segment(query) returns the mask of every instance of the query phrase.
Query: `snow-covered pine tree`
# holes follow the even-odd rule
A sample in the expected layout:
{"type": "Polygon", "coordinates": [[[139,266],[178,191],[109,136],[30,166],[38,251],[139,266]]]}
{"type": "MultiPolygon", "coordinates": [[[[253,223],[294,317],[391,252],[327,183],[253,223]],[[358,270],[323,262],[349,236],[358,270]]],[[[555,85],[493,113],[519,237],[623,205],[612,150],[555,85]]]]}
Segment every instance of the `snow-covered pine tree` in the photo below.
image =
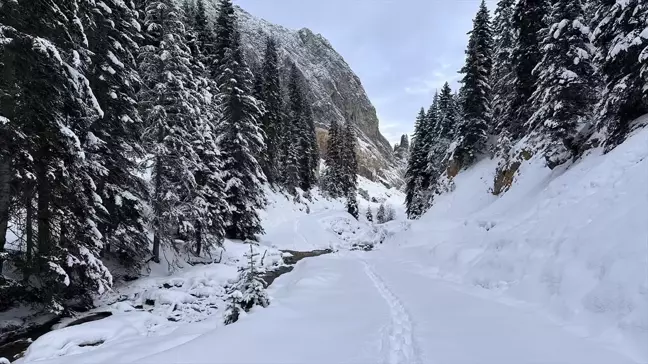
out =
{"type": "Polygon", "coordinates": [[[319,158],[317,151],[316,137],[313,117],[303,89],[301,76],[295,64],[291,65],[290,78],[288,86],[290,112],[290,119],[294,127],[297,146],[297,161],[299,181],[299,185],[302,190],[307,191],[311,189],[316,183],[315,167],[319,158]]]}
{"type": "Polygon", "coordinates": [[[279,139],[280,143],[281,159],[278,170],[281,177],[281,182],[284,188],[292,195],[296,195],[296,188],[300,185],[299,170],[299,153],[298,149],[299,145],[298,130],[298,121],[293,118],[292,110],[290,110],[290,104],[288,101],[283,103],[287,109],[281,114],[280,135],[279,139]]]}
{"type": "Polygon", "coordinates": [[[266,41],[266,48],[261,71],[259,75],[260,92],[265,106],[265,112],[262,118],[262,124],[266,137],[266,141],[263,156],[262,167],[269,183],[274,184],[279,177],[277,174],[277,168],[279,164],[278,154],[280,146],[279,130],[282,122],[282,113],[284,108],[281,87],[281,81],[279,69],[279,63],[276,40],[270,36],[266,41]]]}
{"type": "MultiPolygon", "coordinates": [[[[103,115],[86,77],[90,62],[87,39],[81,19],[87,14],[78,1],[59,1],[14,2],[4,3],[0,18],[1,57],[2,79],[0,83],[0,114],[3,119],[0,139],[11,138],[12,156],[3,155],[16,196],[25,197],[25,210],[36,199],[37,208],[35,212],[38,227],[35,241],[27,243],[32,259],[26,266],[30,296],[54,311],[61,312],[72,298],[79,305],[88,305],[91,292],[104,292],[113,282],[109,272],[97,257],[102,244],[97,225],[100,220],[99,211],[104,208],[93,181],[93,165],[86,157],[86,147],[92,140],[89,135],[91,125],[103,115]]],[[[6,197],[0,196],[1,204],[5,203],[6,197]]],[[[29,228],[26,239],[32,239],[29,228]]]]}
{"type": "Polygon", "coordinates": [[[352,121],[348,119],[343,130],[342,145],[340,156],[341,175],[343,190],[347,193],[350,189],[357,193],[357,180],[358,166],[356,150],[356,136],[354,127],[352,121]]]}
{"type": "Polygon", "coordinates": [[[533,70],[541,59],[542,55],[540,48],[541,36],[541,30],[546,27],[546,17],[548,13],[548,0],[519,0],[515,7],[513,18],[514,31],[517,36],[517,40],[512,52],[513,68],[515,76],[511,115],[508,125],[508,132],[513,140],[519,139],[524,134],[524,125],[533,113],[530,99],[535,89],[537,81],[537,76],[533,74],[533,70]]]}
{"type": "Polygon", "coordinates": [[[212,64],[215,63],[215,42],[213,30],[207,16],[205,7],[204,0],[196,0],[195,8],[192,10],[193,20],[190,24],[196,37],[196,46],[200,53],[198,60],[202,63],[207,70],[211,70],[212,64]]]}
{"type": "Polygon", "coordinates": [[[185,238],[194,234],[193,223],[199,214],[199,207],[191,203],[195,197],[196,183],[194,177],[195,167],[199,162],[193,143],[198,126],[197,112],[193,107],[199,103],[194,92],[195,88],[190,52],[184,41],[184,25],[182,21],[182,13],[173,0],[148,0],[146,4],[145,27],[153,44],[142,47],[139,55],[140,61],[140,73],[144,83],[140,96],[140,105],[146,126],[145,137],[146,148],[150,154],[152,177],[152,197],[154,238],[152,256],[154,261],[159,262],[160,250],[161,245],[171,246],[179,231],[185,238]]]}
{"type": "Polygon", "coordinates": [[[198,131],[199,137],[193,142],[199,162],[194,171],[194,177],[196,184],[192,203],[195,211],[194,220],[195,235],[193,242],[195,247],[193,250],[198,257],[204,251],[209,252],[210,248],[221,245],[225,234],[225,221],[229,215],[229,209],[224,195],[225,185],[221,177],[223,167],[219,147],[216,142],[217,115],[210,115],[210,109],[206,108],[206,117],[202,119],[198,131]]]}
{"type": "Polygon", "coordinates": [[[493,67],[491,76],[492,104],[492,126],[490,130],[491,134],[500,137],[493,149],[506,149],[510,142],[510,137],[508,134],[513,116],[512,109],[512,105],[515,87],[514,86],[515,75],[513,68],[512,55],[516,40],[513,23],[513,17],[515,0],[500,0],[495,11],[495,15],[493,23],[493,67]]]}
{"type": "Polygon", "coordinates": [[[191,62],[195,80],[195,85],[191,91],[197,103],[195,132],[193,144],[198,159],[193,171],[196,184],[191,203],[193,207],[193,222],[194,238],[187,237],[193,244],[193,252],[200,257],[203,251],[209,252],[211,247],[220,245],[224,237],[224,222],[228,215],[228,208],[224,196],[224,184],[221,178],[222,165],[218,146],[216,142],[216,130],[220,119],[219,106],[214,97],[218,92],[216,81],[212,79],[209,64],[213,63],[214,39],[213,33],[208,20],[203,0],[198,0],[191,13],[191,23],[195,49],[191,51],[194,56],[191,62]]]}
{"type": "Polygon", "coordinates": [[[236,30],[236,17],[232,0],[219,0],[218,10],[219,10],[215,26],[214,44],[213,57],[210,57],[210,62],[207,66],[211,68],[213,79],[217,79],[220,77],[221,69],[225,60],[226,53],[230,46],[236,30]]]}
{"type": "Polygon", "coordinates": [[[320,164],[320,158],[319,145],[318,145],[312,105],[307,94],[304,94],[302,98],[304,105],[302,106],[303,114],[303,122],[305,126],[304,132],[305,136],[302,142],[302,150],[308,156],[305,160],[304,166],[308,180],[303,180],[302,188],[312,189],[317,183],[319,166],[320,164]]]}
{"type": "Polygon", "coordinates": [[[378,224],[382,224],[386,222],[386,212],[384,203],[381,203],[378,209],[376,216],[376,221],[378,224]]]}
{"type": "MultiPolygon", "coordinates": [[[[299,78],[299,71],[294,63],[290,65],[289,81],[287,86],[288,100],[288,120],[292,127],[292,132],[291,143],[295,144],[294,147],[296,160],[295,161],[297,172],[297,186],[302,186],[305,175],[303,174],[308,170],[304,170],[304,158],[309,157],[304,155],[304,152],[302,143],[305,137],[303,114],[303,108],[304,104],[302,98],[303,97],[299,78]]],[[[308,163],[306,159],[306,168],[308,167],[308,163]]]]}
{"type": "MultiPolygon", "coordinates": [[[[415,123],[415,128],[408,161],[405,177],[406,184],[405,186],[406,200],[405,200],[407,216],[411,219],[415,219],[421,216],[426,209],[422,196],[424,195],[423,185],[427,182],[428,152],[426,149],[425,139],[429,136],[426,135],[426,123],[428,122],[424,108],[421,109],[415,123]]],[[[377,220],[380,224],[380,220],[377,214],[377,220]]]]}
{"type": "Polygon", "coordinates": [[[257,264],[256,257],[260,254],[253,251],[253,244],[249,243],[250,251],[244,255],[248,260],[248,264],[240,270],[238,280],[235,284],[228,288],[229,303],[224,316],[224,324],[228,325],[237,321],[240,317],[241,311],[247,312],[255,306],[267,307],[271,302],[265,290],[264,283],[260,277],[260,273],[256,266],[257,264]]]}
{"type": "Polygon", "coordinates": [[[434,136],[433,142],[428,142],[430,149],[429,167],[431,167],[430,175],[432,179],[430,186],[434,188],[434,181],[442,172],[446,165],[450,145],[456,133],[456,130],[459,119],[455,98],[447,81],[442,88],[438,98],[437,107],[433,105],[428,113],[428,127],[433,127],[434,110],[437,110],[436,114],[438,121],[434,127],[434,131],[430,133],[434,136]]]}
{"type": "Polygon", "coordinates": [[[374,219],[373,214],[371,208],[371,206],[368,206],[367,210],[365,215],[368,222],[373,223],[374,219]]]}
{"type": "Polygon", "coordinates": [[[341,168],[340,173],[342,189],[346,199],[347,212],[357,219],[359,218],[359,211],[357,201],[357,179],[358,167],[356,151],[356,138],[353,124],[351,120],[347,120],[343,132],[342,141],[342,145],[339,164],[341,168]]]}
{"type": "Polygon", "coordinates": [[[429,203],[422,200],[428,200],[432,189],[436,185],[436,180],[440,174],[443,167],[441,162],[443,159],[447,150],[447,145],[441,142],[441,136],[439,133],[441,115],[439,107],[439,101],[440,95],[436,91],[431,106],[429,107],[424,119],[424,123],[422,129],[422,135],[423,149],[425,150],[427,162],[426,162],[424,178],[421,187],[421,197],[423,205],[420,205],[424,208],[423,213],[429,207],[429,203]]]}
{"type": "Polygon", "coordinates": [[[351,215],[357,220],[359,219],[359,210],[357,200],[357,191],[354,189],[350,189],[346,194],[346,204],[347,212],[351,215]]]}
{"type": "Polygon", "coordinates": [[[88,78],[98,102],[104,113],[103,117],[92,124],[87,155],[93,166],[93,179],[105,209],[100,210],[102,219],[98,227],[103,237],[104,253],[118,256],[129,269],[137,269],[148,253],[149,245],[147,230],[148,220],[145,207],[148,200],[147,184],[139,177],[136,161],[145,155],[140,141],[144,126],[137,109],[136,92],[141,82],[137,69],[136,60],[138,45],[142,38],[134,9],[124,2],[109,2],[101,5],[92,2],[85,26],[92,63],[88,78]]]}
{"type": "Polygon", "coordinates": [[[473,23],[473,28],[471,32],[467,50],[465,64],[461,71],[464,75],[462,81],[461,95],[462,121],[459,126],[456,151],[454,155],[459,166],[465,167],[474,161],[478,155],[485,152],[488,133],[491,122],[491,90],[490,86],[492,65],[492,36],[489,13],[483,0],[473,23]]]}
{"type": "Polygon", "coordinates": [[[185,23],[188,27],[193,28],[195,27],[196,7],[196,3],[192,0],[183,0],[181,8],[183,12],[184,16],[185,23]]]}
{"type": "Polygon", "coordinates": [[[627,1],[601,1],[597,3],[596,10],[594,37],[594,43],[597,47],[596,61],[600,66],[600,72],[603,76],[605,85],[601,103],[599,107],[599,115],[598,128],[607,130],[606,150],[610,150],[622,142],[631,128],[630,123],[638,117],[648,112],[648,33],[646,26],[648,19],[648,4],[642,0],[629,0],[627,1]]]}
{"type": "Polygon", "coordinates": [[[252,96],[252,75],[243,57],[240,41],[240,36],[236,28],[235,19],[233,19],[234,32],[225,55],[217,82],[219,87],[218,102],[221,106],[221,120],[216,132],[218,136],[217,142],[220,147],[225,188],[225,197],[230,211],[225,230],[227,237],[241,240],[256,239],[255,235],[263,232],[258,213],[266,204],[263,188],[266,179],[262,171],[257,158],[264,146],[264,135],[259,125],[261,112],[257,104],[257,100],[252,96]]]}
{"type": "Polygon", "coordinates": [[[543,32],[543,39],[541,44],[542,58],[533,72],[539,79],[531,100],[534,112],[527,124],[527,130],[539,132],[547,140],[539,141],[548,145],[542,146],[548,166],[552,168],[565,162],[577,153],[578,147],[575,140],[578,126],[591,116],[591,107],[594,101],[596,84],[592,62],[593,48],[589,39],[590,34],[584,15],[584,7],[581,0],[558,0],[552,5],[549,19],[549,25],[543,32]]]}
{"type": "Polygon", "coordinates": [[[327,143],[326,160],[325,158],[326,170],[323,179],[325,190],[333,197],[338,197],[343,196],[343,187],[341,183],[342,178],[340,165],[343,141],[343,132],[336,120],[332,120],[329,129],[329,137],[327,143]]]}

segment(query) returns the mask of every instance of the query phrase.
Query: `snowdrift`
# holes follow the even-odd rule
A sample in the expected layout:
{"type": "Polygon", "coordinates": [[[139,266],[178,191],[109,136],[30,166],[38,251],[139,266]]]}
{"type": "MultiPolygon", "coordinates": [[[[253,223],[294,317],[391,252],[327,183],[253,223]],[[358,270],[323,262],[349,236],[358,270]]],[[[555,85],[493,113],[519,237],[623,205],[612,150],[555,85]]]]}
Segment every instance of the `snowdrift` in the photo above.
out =
{"type": "Polygon", "coordinates": [[[636,132],[621,145],[607,154],[596,148],[578,161],[549,170],[541,157],[535,157],[523,163],[510,190],[498,197],[491,193],[497,161],[485,160],[455,177],[455,190],[437,197],[431,210],[418,221],[413,222],[409,231],[399,234],[388,243],[401,246],[415,262],[430,269],[437,276],[484,289],[503,300],[524,302],[545,313],[578,334],[612,345],[641,362],[648,360],[648,213],[648,128],[636,132]]]}

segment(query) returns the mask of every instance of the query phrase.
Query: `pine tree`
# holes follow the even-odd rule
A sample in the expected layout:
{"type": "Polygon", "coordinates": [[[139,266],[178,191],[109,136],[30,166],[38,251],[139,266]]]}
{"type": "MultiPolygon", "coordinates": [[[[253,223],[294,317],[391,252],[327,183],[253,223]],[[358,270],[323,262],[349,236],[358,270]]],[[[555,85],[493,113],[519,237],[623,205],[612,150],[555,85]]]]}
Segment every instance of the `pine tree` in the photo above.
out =
{"type": "Polygon", "coordinates": [[[596,7],[594,42],[598,49],[596,59],[600,66],[600,72],[603,76],[605,85],[599,112],[600,118],[598,125],[599,129],[605,128],[607,132],[606,149],[609,150],[622,142],[629,131],[633,120],[648,112],[648,46],[648,35],[645,29],[648,18],[648,6],[643,0],[631,0],[627,1],[600,1],[596,7]]]}
{"type": "Polygon", "coordinates": [[[317,184],[318,174],[320,163],[320,154],[315,125],[313,111],[311,106],[311,102],[305,94],[302,99],[304,104],[302,107],[303,113],[303,119],[305,127],[304,132],[305,136],[302,142],[302,149],[307,157],[304,164],[304,168],[307,169],[305,176],[308,177],[303,181],[307,182],[301,187],[311,189],[317,184]]]}
{"type": "Polygon", "coordinates": [[[508,131],[513,139],[519,139],[525,131],[523,127],[532,114],[532,107],[530,99],[535,89],[537,81],[537,76],[533,74],[533,70],[541,59],[542,54],[540,49],[541,35],[541,30],[546,27],[545,21],[548,11],[547,0],[520,0],[515,7],[513,19],[514,30],[517,35],[517,41],[512,53],[513,61],[513,68],[515,76],[514,83],[514,96],[511,106],[511,114],[508,131]]]}
{"type": "Polygon", "coordinates": [[[257,159],[264,145],[264,136],[259,124],[261,112],[257,104],[257,100],[252,97],[252,75],[243,58],[239,33],[235,30],[228,47],[218,80],[219,90],[218,101],[221,106],[222,118],[217,131],[217,141],[220,148],[225,188],[225,197],[230,211],[230,215],[225,228],[227,237],[240,240],[255,239],[256,234],[263,233],[258,213],[265,205],[263,185],[266,180],[257,159]]]}
{"type": "Polygon", "coordinates": [[[315,168],[319,159],[317,150],[315,130],[312,112],[304,94],[301,77],[297,68],[293,63],[291,68],[290,81],[288,86],[290,110],[290,118],[294,127],[296,140],[297,162],[300,188],[305,191],[309,190],[316,184],[315,168]]]}
{"type": "Polygon", "coordinates": [[[223,166],[219,148],[216,139],[216,131],[218,127],[218,115],[213,109],[215,104],[208,98],[202,105],[201,115],[197,129],[196,138],[193,143],[197,156],[197,162],[194,168],[194,179],[196,184],[191,204],[194,206],[194,251],[197,256],[201,255],[203,250],[208,251],[212,247],[221,245],[225,235],[224,228],[226,219],[230,214],[224,194],[225,186],[221,177],[223,166]]]}
{"type": "Polygon", "coordinates": [[[89,82],[104,113],[103,117],[92,124],[92,142],[88,147],[88,156],[94,165],[95,172],[93,179],[105,208],[102,214],[102,220],[98,227],[103,237],[105,253],[112,253],[126,260],[126,266],[136,269],[144,260],[149,244],[145,203],[149,199],[146,184],[137,174],[138,170],[135,160],[141,159],[144,155],[140,139],[144,126],[137,109],[136,98],[136,90],[140,85],[141,81],[136,68],[137,44],[142,38],[137,25],[134,10],[125,3],[109,3],[101,6],[95,5],[90,9],[91,23],[86,25],[89,49],[92,53],[92,66],[89,73],[89,82]]]}
{"type": "MultiPolygon", "coordinates": [[[[199,52],[198,60],[209,70],[213,69],[215,62],[216,64],[215,53],[215,41],[213,31],[207,17],[204,2],[204,0],[196,0],[195,8],[193,11],[193,21],[190,23],[194,31],[196,39],[196,46],[200,53],[199,52]]],[[[216,78],[212,72],[212,78],[216,78]]]]}
{"type": "Polygon", "coordinates": [[[357,178],[358,168],[356,152],[356,142],[354,128],[352,122],[348,120],[343,132],[341,153],[340,154],[340,160],[337,164],[341,167],[340,172],[341,181],[340,182],[344,194],[346,198],[347,212],[357,219],[359,218],[359,213],[357,201],[357,178]]]}
{"type": "Polygon", "coordinates": [[[194,177],[195,167],[199,159],[192,143],[192,136],[196,134],[198,121],[197,112],[192,106],[199,104],[192,91],[195,87],[191,65],[189,49],[184,42],[184,27],[181,13],[172,0],[149,0],[146,5],[145,27],[149,30],[149,37],[155,40],[158,46],[150,45],[143,47],[140,53],[140,70],[144,84],[140,97],[143,117],[148,128],[145,133],[147,150],[152,154],[153,188],[153,228],[154,232],[153,253],[153,261],[159,261],[160,245],[171,246],[179,230],[185,236],[192,234],[195,227],[190,225],[200,213],[199,208],[191,203],[195,196],[196,182],[194,177]]]}
{"type": "Polygon", "coordinates": [[[339,165],[341,166],[341,184],[344,192],[347,196],[352,191],[354,195],[357,191],[357,179],[358,167],[356,151],[356,138],[353,123],[349,120],[348,120],[343,131],[342,142],[339,165]]]}
{"type": "Polygon", "coordinates": [[[209,67],[211,67],[212,73],[212,78],[218,79],[220,75],[221,69],[226,60],[225,59],[227,50],[230,48],[232,40],[236,31],[236,17],[233,4],[231,0],[219,0],[219,10],[215,26],[215,33],[213,55],[210,59],[209,67]]]}
{"type": "Polygon", "coordinates": [[[544,37],[541,47],[544,55],[533,73],[538,77],[537,87],[532,97],[532,102],[534,113],[527,124],[527,130],[537,130],[549,138],[549,143],[544,152],[550,168],[563,163],[578,152],[575,141],[577,125],[589,117],[595,94],[594,69],[592,65],[592,47],[589,40],[589,29],[586,25],[583,3],[579,0],[557,0],[552,7],[549,19],[550,25],[544,31],[544,37]]]}
{"type": "Polygon", "coordinates": [[[433,127],[434,119],[436,115],[437,121],[433,131],[428,134],[433,136],[433,141],[428,142],[429,151],[428,166],[428,171],[431,181],[429,186],[434,187],[436,180],[440,175],[446,166],[450,144],[455,136],[459,117],[455,100],[451,89],[447,81],[442,88],[441,92],[428,113],[427,121],[429,129],[433,127]]]}
{"type": "MultiPolygon", "coordinates": [[[[33,260],[27,263],[28,289],[38,302],[57,312],[63,311],[69,300],[75,300],[79,306],[90,304],[92,292],[103,292],[113,283],[110,273],[97,257],[102,243],[97,227],[101,219],[100,211],[104,209],[93,180],[95,166],[86,157],[85,150],[92,144],[91,125],[104,115],[87,80],[88,68],[91,62],[87,39],[82,20],[86,21],[87,10],[80,2],[58,0],[45,3],[41,1],[4,3],[0,18],[0,37],[3,41],[0,47],[2,78],[0,82],[0,114],[3,126],[0,131],[1,145],[12,147],[12,155],[0,152],[1,165],[11,178],[3,178],[0,188],[0,229],[6,229],[7,203],[17,203],[18,199],[6,198],[6,183],[9,182],[24,202],[28,214],[35,201],[36,207],[37,233],[33,242],[27,241],[28,254],[33,260]],[[11,126],[4,126],[10,120],[11,126]]],[[[31,239],[32,229],[27,229],[27,240],[31,239]]],[[[0,245],[2,251],[5,231],[0,231],[3,236],[0,245]]]]}
{"type": "Polygon", "coordinates": [[[382,224],[386,222],[386,214],[385,207],[384,203],[381,203],[379,207],[376,215],[376,219],[378,224],[382,224]]]}
{"type": "MultiPolygon", "coordinates": [[[[416,120],[414,135],[410,152],[407,169],[405,174],[406,186],[405,184],[406,202],[406,209],[408,217],[412,219],[418,218],[426,209],[423,196],[425,193],[424,185],[428,180],[426,171],[428,166],[428,152],[425,141],[428,136],[427,124],[429,120],[426,116],[425,110],[422,107],[416,120]]],[[[381,223],[380,219],[377,214],[377,222],[381,223]]],[[[384,206],[383,208],[383,217],[384,215],[384,206]]]]}
{"type": "Polygon", "coordinates": [[[265,290],[263,281],[260,277],[259,271],[256,267],[257,264],[256,257],[260,254],[253,251],[253,244],[250,244],[250,252],[244,255],[248,260],[248,265],[240,270],[237,283],[228,288],[229,303],[225,315],[224,320],[225,326],[235,322],[239,319],[241,312],[247,312],[255,306],[267,307],[271,302],[265,290]]]}
{"type": "Polygon", "coordinates": [[[195,25],[196,9],[196,3],[192,0],[183,0],[182,3],[182,9],[184,16],[184,21],[187,26],[191,28],[194,28],[196,24],[195,25]]]}
{"type": "Polygon", "coordinates": [[[371,208],[371,206],[368,206],[367,211],[365,215],[366,217],[368,222],[373,223],[374,220],[373,215],[371,208]]]}
{"type": "Polygon", "coordinates": [[[280,146],[280,135],[279,131],[282,121],[282,112],[284,107],[281,92],[281,88],[279,68],[279,62],[276,42],[273,38],[269,37],[266,42],[266,49],[261,72],[259,74],[260,92],[265,105],[265,112],[262,119],[263,127],[266,137],[266,144],[264,152],[263,165],[263,170],[269,182],[274,183],[279,177],[277,175],[278,157],[278,153],[280,146]]]}
{"type": "Polygon", "coordinates": [[[342,142],[343,132],[340,128],[336,120],[333,120],[329,128],[329,137],[327,143],[327,149],[325,162],[326,166],[325,176],[323,177],[326,191],[333,197],[338,197],[343,196],[344,189],[341,183],[340,183],[342,179],[341,172],[342,167],[340,165],[343,141],[342,142]]]}
{"type": "Polygon", "coordinates": [[[351,189],[347,192],[346,197],[346,204],[347,212],[357,220],[359,219],[359,210],[357,200],[357,192],[355,189],[351,189]]]}
{"type": "Polygon", "coordinates": [[[492,38],[489,13],[483,0],[473,23],[473,29],[470,33],[470,38],[466,52],[466,65],[460,70],[463,74],[461,94],[462,121],[459,127],[459,137],[455,153],[460,165],[465,166],[473,162],[478,155],[485,152],[488,132],[491,121],[491,91],[490,87],[492,64],[492,38]]]}
{"type": "MultiPolygon", "coordinates": [[[[513,49],[517,41],[515,35],[513,19],[515,0],[500,0],[495,11],[495,17],[493,23],[493,66],[490,85],[492,85],[492,126],[491,133],[494,135],[508,134],[508,130],[511,128],[513,116],[512,109],[512,105],[515,87],[514,86],[515,75],[513,67],[513,61],[512,57],[513,49]]],[[[508,144],[507,139],[510,138],[506,135],[503,136],[498,144],[508,144]]],[[[495,147],[500,149],[501,145],[495,147]]]]}
{"type": "Polygon", "coordinates": [[[456,106],[455,98],[447,81],[442,88],[438,98],[438,123],[436,126],[435,131],[441,139],[445,139],[446,142],[454,137],[454,132],[455,132],[458,119],[457,104],[456,106]]]}

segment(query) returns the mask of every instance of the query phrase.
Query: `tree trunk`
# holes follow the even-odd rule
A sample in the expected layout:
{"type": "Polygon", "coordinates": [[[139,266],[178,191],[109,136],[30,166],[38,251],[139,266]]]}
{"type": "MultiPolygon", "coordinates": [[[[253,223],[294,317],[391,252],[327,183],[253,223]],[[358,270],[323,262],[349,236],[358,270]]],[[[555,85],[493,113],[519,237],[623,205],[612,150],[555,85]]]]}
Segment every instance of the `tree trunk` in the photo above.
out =
{"type": "Polygon", "coordinates": [[[160,263],[160,237],[162,226],[160,219],[162,213],[160,200],[161,196],[160,189],[161,191],[162,178],[160,164],[161,166],[161,157],[157,156],[156,159],[156,166],[154,190],[154,234],[152,256],[153,254],[153,259],[156,263],[160,263]]]}
{"type": "Polygon", "coordinates": [[[27,187],[25,202],[26,220],[25,218],[26,248],[26,266],[23,272],[24,281],[28,281],[32,268],[33,238],[33,184],[29,183],[27,187]]]}
{"type": "Polygon", "coordinates": [[[51,195],[48,177],[47,176],[47,166],[42,162],[37,162],[35,165],[38,198],[37,205],[38,235],[37,238],[39,256],[44,256],[49,254],[51,247],[51,215],[50,211],[51,195]]]}
{"type": "MultiPolygon", "coordinates": [[[[2,156],[0,159],[0,253],[4,252],[6,241],[6,235],[8,227],[9,217],[9,211],[11,200],[11,193],[10,189],[11,181],[11,166],[9,156],[2,156]]],[[[0,275],[2,275],[3,265],[3,260],[0,255],[0,275]]]]}
{"type": "Polygon", "coordinates": [[[200,221],[197,221],[196,226],[196,255],[199,256],[201,255],[202,245],[202,225],[200,221]]]}

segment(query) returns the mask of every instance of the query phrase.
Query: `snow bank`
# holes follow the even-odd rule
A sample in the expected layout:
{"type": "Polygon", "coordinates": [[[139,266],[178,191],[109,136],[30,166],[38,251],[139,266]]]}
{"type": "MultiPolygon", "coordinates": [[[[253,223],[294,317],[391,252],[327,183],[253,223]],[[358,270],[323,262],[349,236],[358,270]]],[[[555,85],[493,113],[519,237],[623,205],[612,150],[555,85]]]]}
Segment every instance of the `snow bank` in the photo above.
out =
{"type": "Polygon", "coordinates": [[[418,221],[413,222],[411,228],[387,243],[402,246],[419,265],[430,267],[440,277],[484,288],[503,298],[510,298],[531,303],[578,333],[612,344],[640,361],[648,361],[648,269],[648,128],[637,132],[624,143],[606,155],[597,149],[574,164],[561,166],[553,170],[548,169],[541,158],[534,158],[522,164],[517,178],[510,190],[499,198],[490,193],[497,162],[486,160],[456,177],[454,191],[438,197],[432,209],[418,221]]]}

